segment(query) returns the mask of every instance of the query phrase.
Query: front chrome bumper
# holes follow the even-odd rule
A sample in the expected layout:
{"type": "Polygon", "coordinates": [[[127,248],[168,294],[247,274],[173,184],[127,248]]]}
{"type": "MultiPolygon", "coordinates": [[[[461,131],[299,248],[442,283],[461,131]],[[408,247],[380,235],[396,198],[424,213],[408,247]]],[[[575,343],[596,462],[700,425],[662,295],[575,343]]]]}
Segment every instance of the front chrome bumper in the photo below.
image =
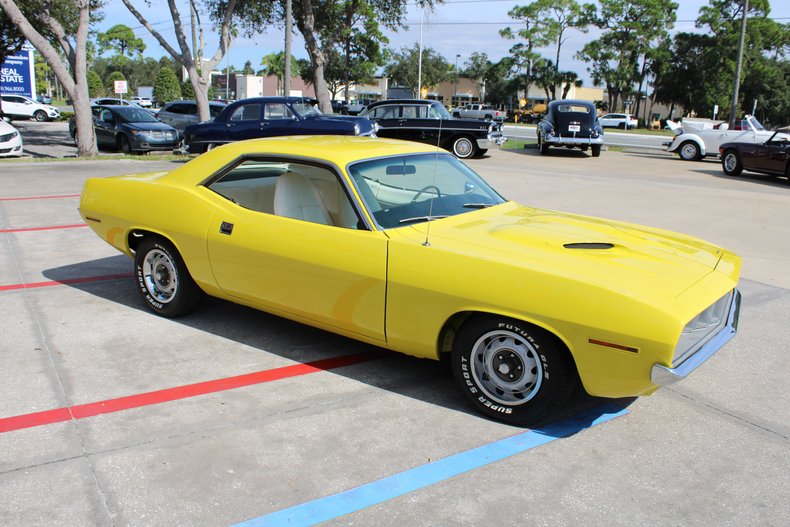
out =
{"type": "Polygon", "coordinates": [[[507,138],[499,133],[491,133],[484,139],[477,139],[476,141],[478,149],[489,149],[495,147],[501,146],[507,142],[507,138]]]}
{"type": "Polygon", "coordinates": [[[728,313],[727,320],[723,328],[709,340],[698,350],[673,369],[660,364],[653,365],[651,372],[651,381],[658,385],[670,385],[685,378],[720,349],[736,335],[741,301],[741,294],[736,288],[728,313]]]}

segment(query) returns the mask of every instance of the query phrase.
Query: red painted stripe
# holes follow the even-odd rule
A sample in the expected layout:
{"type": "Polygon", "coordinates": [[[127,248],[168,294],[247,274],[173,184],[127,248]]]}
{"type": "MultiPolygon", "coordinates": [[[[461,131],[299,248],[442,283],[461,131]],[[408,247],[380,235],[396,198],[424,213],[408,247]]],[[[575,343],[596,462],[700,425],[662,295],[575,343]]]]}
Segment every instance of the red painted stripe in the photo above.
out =
{"type": "Polygon", "coordinates": [[[71,198],[80,196],[80,194],[68,194],[64,195],[60,195],[38,196],[16,197],[0,197],[0,201],[9,201],[30,200],[53,199],[71,198]]]}
{"type": "Polygon", "coordinates": [[[62,285],[80,284],[131,278],[134,274],[130,273],[122,273],[116,274],[78,278],[66,279],[55,281],[50,281],[18,284],[0,285],[0,292],[5,291],[46,287],[62,285]]]}
{"type": "Polygon", "coordinates": [[[371,351],[315,361],[198,383],[85,404],[4,418],[0,419],[0,433],[7,432],[115,412],[182,399],[309,374],[317,372],[331,370],[382,358],[386,355],[377,351],[371,351]]]}
{"type": "Polygon", "coordinates": [[[46,226],[38,227],[20,228],[4,229],[0,229],[0,233],[15,233],[22,232],[41,231],[50,230],[67,229],[85,227],[88,225],[83,223],[81,224],[62,225],[54,226],[46,226]]]}

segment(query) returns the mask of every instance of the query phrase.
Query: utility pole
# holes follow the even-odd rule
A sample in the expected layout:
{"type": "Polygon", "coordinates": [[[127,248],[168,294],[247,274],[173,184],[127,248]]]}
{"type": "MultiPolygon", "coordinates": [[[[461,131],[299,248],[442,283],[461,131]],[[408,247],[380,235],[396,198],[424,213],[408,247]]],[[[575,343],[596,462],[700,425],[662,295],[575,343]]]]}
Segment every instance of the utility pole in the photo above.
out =
{"type": "Polygon", "coordinates": [[[729,118],[729,129],[734,129],[736,117],[740,81],[742,65],[743,52],[749,4],[749,0],[744,0],[738,55],[737,63],[733,87],[733,94],[729,118]]]}
{"type": "Polygon", "coordinates": [[[286,0],[285,27],[284,56],[284,67],[283,96],[290,96],[291,88],[291,49],[292,27],[292,0],[286,0]]]}
{"type": "Polygon", "coordinates": [[[416,98],[421,98],[422,82],[422,66],[423,44],[423,13],[425,9],[421,8],[420,19],[420,33],[419,46],[418,69],[418,78],[417,93],[416,98]]]}

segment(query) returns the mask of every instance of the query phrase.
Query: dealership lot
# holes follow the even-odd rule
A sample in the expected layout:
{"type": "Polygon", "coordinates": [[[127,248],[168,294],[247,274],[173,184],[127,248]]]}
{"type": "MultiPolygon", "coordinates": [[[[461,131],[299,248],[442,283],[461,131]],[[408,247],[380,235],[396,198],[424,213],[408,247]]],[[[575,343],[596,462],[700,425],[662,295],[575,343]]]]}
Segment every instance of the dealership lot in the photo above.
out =
{"type": "Polygon", "coordinates": [[[726,178],[715,161],[690,163],[660,154],[606,152],[594,159],[578,151],[554,151],[547,157],[528,151],[502,151],[468,162],[505,196],[530,205],[642,223],[693,234],[729,248],[743,256],[741,333],[689,379],[643,399],[608,402],[580,397],[557,425],[532,432],[483,419],[467,407],[444,365],[401,356],[222,301],[208,300],[189,317],[170,321],[149,313],[138,297],[130,276],[131,264],[83,226],[76,209],[82,183],[87,177],[170,169],[177,163],[115,160],[0,164],[0,361],[0,517],[5,525],[299,525],[298,518],[327,520],[329,525],[782,525],[790,515],[790,393],[786,379],[788,346],[790,185],[784,180],[760,176],[726,178]]]}

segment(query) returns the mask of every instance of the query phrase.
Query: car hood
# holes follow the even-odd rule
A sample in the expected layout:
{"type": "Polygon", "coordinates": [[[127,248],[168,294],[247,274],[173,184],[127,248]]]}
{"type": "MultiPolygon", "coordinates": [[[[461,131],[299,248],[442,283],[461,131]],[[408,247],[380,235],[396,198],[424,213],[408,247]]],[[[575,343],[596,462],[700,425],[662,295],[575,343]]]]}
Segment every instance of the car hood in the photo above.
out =
{"type": "MultiPolygon", "coordinates": [[[[527,207],[509,202],[501,205],[432,222],[428,235],[431,246],[459,250],[488,259],[496,259],[507,265],[517,265],[559,275],[586,283],[592,283],[633,296],[644,297],[654,295],[664,299],[676,297],[715,268],[725,251],[696,238],[668,231],[620,222],[527,207]]],[[[408,237],[423,242],[426,236],[427,222],[398,230],[408,237]]]]}

